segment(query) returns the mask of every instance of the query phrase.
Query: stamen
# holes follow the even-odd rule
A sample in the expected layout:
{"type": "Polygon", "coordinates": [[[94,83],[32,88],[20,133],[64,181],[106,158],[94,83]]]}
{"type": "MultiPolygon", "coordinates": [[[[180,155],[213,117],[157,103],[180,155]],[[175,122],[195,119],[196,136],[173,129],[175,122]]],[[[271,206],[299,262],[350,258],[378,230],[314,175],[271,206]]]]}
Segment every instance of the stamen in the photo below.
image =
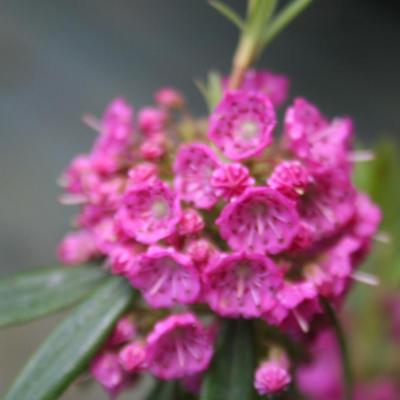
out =
{"type": "Polygon", "coordinates": [[[366,150],[360,150],[358,151],[354,151],[349,154],[347,158],[349,162],[367,162],[371,161],[375,159],[375,155],[372,151],[366,150]]]}
{"type": "Polygon", "coordinates": [[[382,231],[383,232],[377,232],[379,233],[375,234],[374,239],[375,240],[378,242],[385,244],[390,244],[392,239],[390,234],[382,231]]]}
{"type": "Polygon", "coordinates": [[[178,359],[179,364],[181,368],[184,368],[186,363],[185,362],[185,357],[184,353],[180,340],[177,338],[175,338],[175,343],[177,351],[178,359]]]}
{"type": "Polygon", "coordinates": [[[276,226],[272,220],[272,218],[268,218],[268,220],[267,222],[269,226],[278,240],[282,240],[282,236],[278,230],[277,230],[276,226]]]}
{"type": "Polygon", "coordinates": [[[150,295],[155,295],[160,289],[168,277],[168,272],[164,272],[156,282],[153,286],[149,292],[150,295]]]}
{"type": "Polygon", "coordinates": [[[253,301],[257,308],[258,307],[259,307],[261,302],[260,299],[260,297],[258,292],[250,283],[250,291],[253,301]]]}
{"type": "Polygon", "coordinates": [[[82,122],[90,128],[98,132],[101,130],[101,121],[96,117],[91,114],[84,114],[82,117],[82,122]]]}
{"type": "Polygon", "coordinates": [[[64,205],[78,205],[86,203],[87,201],[86,197],[84,195],[74,194],[64,194],[59,197],[59,202],[64,205]]]}
{"type": "Polygon", "coordinates": [[[304,333],[308,333],[309,331],[309,326],[306,320],[305,319],[298,310],[294,309],[293,308],[292,312],[299,326],[304,333]]]}
{"type": "Polygon", "coordinates": [[[377,286],[381,283],[380,282],[378,277],[372,274],[360,271],[354,271],[351,276],[354,280],[359,282],[362,283],[373,286],[377,286]]]}
{"type": "Polygon", "coordinates": [[[245,288],[245,281],[243,273],[242,274],[239,270],[238,277],[236,294],[238,300],[241,300],[243,296],[245,288]]]}

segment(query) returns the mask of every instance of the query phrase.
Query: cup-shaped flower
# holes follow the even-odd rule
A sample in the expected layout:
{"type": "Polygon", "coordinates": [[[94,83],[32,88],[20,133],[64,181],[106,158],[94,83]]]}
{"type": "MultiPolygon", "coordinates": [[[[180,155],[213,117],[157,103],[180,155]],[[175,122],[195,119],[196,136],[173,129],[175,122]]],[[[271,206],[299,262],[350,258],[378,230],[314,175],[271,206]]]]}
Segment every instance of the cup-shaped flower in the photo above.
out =
{"type": "Polygon", "coordinates": [[[230,255],[221,256],[205,270],[203,278],[205,282],[205,296],[208,303],[213,310],[220,315],[226,317],[238,317],[251,318],[260,316],[271,308],[274,304],[274,293],[282,283],[282,277],[273,261],[266,257],[261,255],[239,253],[235,253],[230,255]]]}
{"type": "Polygon", "coordinates": [[[299,228],[299,217],[293,202],[278,192],[268,187],[256,187],[248,189],[240,196],[236,200],[225,206],[216,222],[219,227],[221,236],[228,242],[229,246],[235,250],[248,252],[277,254],[289,248],[299,228]]]}
{"type": "Polygon", "coordinates": [[[116,222],[125,234],[144,244],[152,244],[172,234],[175,230],[177,224],[181,217],[181,211],[179,199],[173,190],[164,182],[159,181],[155,182],[147,182],[130,186],[123,195],[122,202],[116,215],[116,222]]]}
{"type": "Polygon", "coordinates": [[[208,366],[213,354],[213,348],[212,339],[208,331],[192,313],[170,316],[156,324],[153,330],[147,337],[147,362],[150,372],[159,378],[167,380],[178,379],[186,377],[204,371],[208,366]]]}
{"type": "Polygon", "coordinates": [[[227,91],[218,105],[210,117],[208,136],[227,157],[236,161],[244,160],[258,155],[268,146],[272,143],[272,132],[276,124],[276,118],[274,109],[269,98],[260,92],[240,90],[234,91],[227,91]]]}
{"type": "Polygon", "coordinates": [[[174,165],[174,171],[175,175],[174,186],[176,190],[183,200],[192,203],[198,208],[202,208],[207,209],[212,207],[216,203],[218,199],[214,192],[211,182],[212,173],[219,167],[220,162],[214,152],[207,145],[199,143],[193,143],[181,146],[176,157],[174,165]]]}
{"type": "Polygon", "coordinates": [[[179,304],[189,304],[194,302],[198,297],[200,290],[200,278],[189,256],[182,254],[171,248],[151,248],[144,254],[140,256],[137,262],[128,275],[129,279],[133,286],[141,291],[146,301],[154,308],[170,307],[179,304]]]}

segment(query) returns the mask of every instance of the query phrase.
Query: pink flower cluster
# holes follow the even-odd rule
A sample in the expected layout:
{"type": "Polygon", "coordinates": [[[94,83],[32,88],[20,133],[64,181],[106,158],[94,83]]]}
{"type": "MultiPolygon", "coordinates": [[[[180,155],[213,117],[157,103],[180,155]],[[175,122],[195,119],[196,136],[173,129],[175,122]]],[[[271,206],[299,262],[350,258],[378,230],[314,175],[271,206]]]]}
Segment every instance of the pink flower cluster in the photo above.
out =
{"type": "MultiPolygon", "coordinates": [[[[206,304],[215,316],[234,318],[257,318],[299,337],[308,332],[323,315],[320,303],[321,297],[338,307],[355,281],[372,279],[356,270],[369,250],[381,218],[380,209],[364,194],[358,192],[352,183],[353,123],[346,117],[329,120],[310,101],[297,97],[285,112],[281,139],[277,137],[277,108],[286,101],[289,84],[286,77],[269,72],[252,70],[246,74],[241,86],[235,90],[225,89],[221,100],[209,117],[207,130],[187,112],[183,95],[171,88],[161,89],[155,96],[155,105],[141,109],[137,114],[124,99],[116,99],[108,107],[102,119],[94,122],[99,134],[91,151],[74,159],[61,178],[66,193],[60,199],[65,203],[82,205],[74,225],[78,228],[61,242],[58,253],[61,261],[70,265],[99,259],[115,274],[125,276],[134,288],[140,291],[149,309],[169,310],[171,315],[160,321],[155,318],[154,327],[139,342],[135,341],[118,353],[107,351],[95,363],[91,373],[106,387],[119,388],[121,377],[128,372],[137,372],[144,368],[161,379],[184,379],[200,373],[207,368],[213,353],[212,335],[195,314],[191,305],[206,304]],[[103,382],[102,373],[113,368],[111,382],[103,382]],[[182,134],[189,125],[190,135],[182,134]]],[[[256,386],[260,393],[272,393],[287,386],[290,381],[286,364],[264,361],[256,373],[256,386]]]]}

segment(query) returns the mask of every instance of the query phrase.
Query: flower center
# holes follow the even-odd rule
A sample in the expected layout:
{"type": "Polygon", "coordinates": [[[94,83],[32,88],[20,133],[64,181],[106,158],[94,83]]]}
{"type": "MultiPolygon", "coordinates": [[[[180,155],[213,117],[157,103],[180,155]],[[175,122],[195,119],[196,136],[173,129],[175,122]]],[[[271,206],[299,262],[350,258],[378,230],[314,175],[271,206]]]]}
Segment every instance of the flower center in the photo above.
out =
{"type": "Polygon", "coordinates": [[[169,210],[168,203],[163,200],[156,200],[152,205],[151,211],[153,216],[158,219],[161,219],[167,215],[169,210]]]}
{"type": "Polygon", "coordinates": [[[255,138],[259,133],[259,126],[257,121],[253,119],[248,119],[239,123],[239,124],[236,129],[236,133],[243,139],[248,140],[255,138]]]}

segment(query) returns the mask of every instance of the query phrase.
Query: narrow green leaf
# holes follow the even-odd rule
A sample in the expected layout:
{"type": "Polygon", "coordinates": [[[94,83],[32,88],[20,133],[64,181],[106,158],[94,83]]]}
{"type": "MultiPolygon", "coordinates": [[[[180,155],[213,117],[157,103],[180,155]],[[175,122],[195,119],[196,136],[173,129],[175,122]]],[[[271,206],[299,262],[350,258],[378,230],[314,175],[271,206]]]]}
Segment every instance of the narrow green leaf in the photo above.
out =
{"type": "Polygon", "coordinates": [[[259,51],[261,52],[281,31],[285,29],[287,25],[291,22],[303,11],[310,5],[313,0],[292,0],[270,23],[265,30],[262,38],[261,39],[261,46],[259,51]]]}
{"type": "Polygon", "coordinates": [[[208,83],[209,103],[210,111],[213,111],[214,109],[220,101],[222,97],[223,91],[221,75],[218,72],[214,71],[210,71],[208,75],[208,83]]]}
{"type": "Polygon", "coordinates": [[[255,395],[253,387],[253,378],[255,367],[255,343],[252,322],[244,320],[225,320],[222,325],[216,351],[212,364],[207,373],[201,390],[200,400],[252,400],[255,395]]]}
{"type": "Polygon", "coordinates": [[[59,326],[40,347],[27,364],[6,396],[4,400],[20,400],[24,399],[45,400],[57,399],[68,386],[87,366],[90,360],[102,344],[120,315],[124,312],[134,299],[134,292],[126,280],[118,277],[109,277],[107,282],[100,287],[83,303],[76,308],[59,326]]]}
{"type": "Polygon", "coordinates": [[[63,266],[55,268],[49,268],[33,270],[20,273],[0,279],[0,327],[28,321],[60,310],[77,302],[82,299],[94,290],[97,286],[105,281],[107,275],[100,267],[85,265],[72,268],[63,266]]]}
{"type": "Polygon", "coordinates": [[[241,30],[242,30],[244,26],[244,22],[242,18],[236,13],[237,12],[221,1],[215,0],[210,0],[208,3],[224,16],[228,19],[241,30]]]}

